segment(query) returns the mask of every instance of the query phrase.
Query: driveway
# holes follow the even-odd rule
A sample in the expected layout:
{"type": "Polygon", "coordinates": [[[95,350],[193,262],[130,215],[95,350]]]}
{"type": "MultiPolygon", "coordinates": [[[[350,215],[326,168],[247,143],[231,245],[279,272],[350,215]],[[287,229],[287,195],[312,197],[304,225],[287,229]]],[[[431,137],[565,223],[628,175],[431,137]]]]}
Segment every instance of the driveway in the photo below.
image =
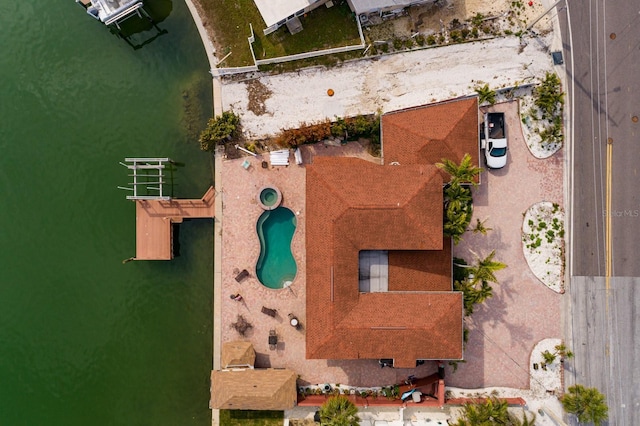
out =
{"type": "Polygon", "coordinates": [[[537,342],[546,338],[561,338],[561,296],[548,288],[532,274],[524,257],[521,240],[521,230],[523,214],[532,204],[542,201],[551,201],[563,205],[563,150],[547,159],[539,160],[529,152],[521,131],[517,100],[489,107],[486,111],[500,111],[505,112],[509,148],[507,165],[502,169],[482,172],[482,183],[474,192],[474,217],[471,222],[488,219],[486,225],[493,229],[485,235],[468,232],[463,236],[463,241],[454,248],[454,256],[464,258],[470,264],[474,259],[473,251],[483,258],[496,249],[496,258],[509,266],[503,270],[496,273],[499,283],[493,286],[494,296],[478,308],[466,322],[469,330],[469,340],[465,350],[465,363],[460,364],[455,374],[449,366],[447,385],[468,388],[498,386],[529,388],[529,359],[531,351],[537,342]]]}

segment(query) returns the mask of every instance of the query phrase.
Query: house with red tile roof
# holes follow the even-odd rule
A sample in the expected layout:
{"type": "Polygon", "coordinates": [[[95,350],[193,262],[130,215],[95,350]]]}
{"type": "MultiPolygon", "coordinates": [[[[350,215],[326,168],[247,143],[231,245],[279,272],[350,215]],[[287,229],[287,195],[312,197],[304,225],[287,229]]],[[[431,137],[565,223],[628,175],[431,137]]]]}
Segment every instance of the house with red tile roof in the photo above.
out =
{"type": "Polygon", "coordinates": [[[451,240],[443,236],[443,174],[434,164],[444,158],[459,162],[467,152],[477,162],[479,157],[478,138],[479,119],[477,98],[473,97],[385,114],[382,118],[383,166],[354,158],[317,158],[306,169],[306,207],[307,295],[306,358],[311,359],[393,359],[395,368],[414,368],[418,360],[460,360],[463,355],[463,294],[452,290],[451,240]]]}

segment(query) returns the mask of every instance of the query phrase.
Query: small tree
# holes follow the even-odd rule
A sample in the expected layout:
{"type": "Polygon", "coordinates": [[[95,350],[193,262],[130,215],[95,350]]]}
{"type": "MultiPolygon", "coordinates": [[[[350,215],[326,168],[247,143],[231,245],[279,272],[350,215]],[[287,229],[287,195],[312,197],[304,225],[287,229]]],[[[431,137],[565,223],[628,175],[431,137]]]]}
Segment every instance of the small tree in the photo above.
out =
{"type": "Polygon", "coordinates": [[[573,358],[574,354],[569,350],[568,350],[564,344],[559,344],[554,347],[554,351],[553,353],[547,350],[541,353],[546,364],[550,364],[554,362],[559,355],[561,362],[566,358],[568,359],[573,358]]]}
{"type": "Polygon", "coordinates": [[[358,410],[354,403],[352,402],[346,397],[342,395],[337,395],[329,398],[321,407],[319,412],[320,418],[320,422],[322,426],[358,426],[360,420],[357,415],[358,410]]]}
{"type": "Polygon", "coordinates": [[[486,219],[482,221],[478,218],[477,217],[476,225],[471,229],[474,234],[480,233],[483,235],[485,235],[490,231],[494,229],[486,226],[487,219],[486,219]]]}
{"type": "Polygon", "coordinates": [[[224,111],[221,116],[209,119],[206,129],[201,132],[199,140],[202,150],[207,151],[213,151],[217,145],[231,139],[236,136],[240,120],[239,116],[231,111],[224,111]]]}
{"type": "Polygon", "coordinates": [[[568,388],[568,393],[564,395],[561,399],[562,404],[566,412],[575,415],[580,423],[585,423],[592,422],[597,426],[608,418],[608,407],[606,403],[605,396],[599,392],[596,388],[587,388],[578,384],[568,388]]]}
{"type": "Polygon", "coordinates": [[[493,106],[496,102],[496,92],[490,88],[488,84],[483,85],[485,86],[475,86],[474,91],[478,94],[479,100],[479,104],[483,104],[487,103],[493,106]]]}
{"type": "Polygon", "coordinates": [[[473,276],[472,282],[489,282],[498,283],[494,273],[507,267],[507,265],[501,262],[494,260],[495,254],[495,250],[483,259],[477,258],[477,264],[471,267],[471,273],[473,276]]]}

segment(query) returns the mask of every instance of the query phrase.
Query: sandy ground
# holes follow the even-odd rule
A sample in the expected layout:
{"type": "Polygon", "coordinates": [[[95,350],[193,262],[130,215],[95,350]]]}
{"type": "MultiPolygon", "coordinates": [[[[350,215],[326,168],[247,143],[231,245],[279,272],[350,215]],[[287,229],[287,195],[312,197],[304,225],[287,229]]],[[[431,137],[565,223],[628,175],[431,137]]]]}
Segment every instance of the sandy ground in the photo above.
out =
{"type": "Polygon", "coordinates": [[[377,60],[362,60],[331,69],[320,68],[300,70],[299,72],[273,76],[261,75],[254,76],[272,93],[265,101],[265,114],[257,115],[249,109],[249,80],[228,82],[223,85],[223,106],[225,110],[231,109],[240,115],[243,128],[248,139],[263,138],[272,135],[285,128],[297,128],[303,122],[310,123],[338,117],[391,111],[471,94],[475,85],[485,81],[491,88],[510,87],[519,83],[528,82],[552,69],[552,64],[545,39],[539,39],[540,43],[530,43],[523,49],[518,38],[510,37],[486,41],[438,48],[386,56],[377,60]],[[335,95],[331,97],[327,95],[327,89],[333,89],[335,95]]]}
{"type": "MultiPolygon", "coordinates": [[[[553,67],[549,51],[552,40],[551,24],[545,17],[534,28],[547,36],[525,37],[521,40],[515,35],[471,43],[458,44],[354,61],[332,68],[321,67],[304,69],[297,72],[274,75],[259,72],[245,75],[243,79],[229,78],[222,80],[221,102],[224,110],[232,110],[240,115],[246,139],[261,139],[275,134],[285,128],[298,128],[302,122],[309,123],[340,117],[391,111],[471,94],[475,85],[487,83],[494,89],[533,81],[535,77],[541,77],[553,67]],[[256,82],[268,92],[259,112],[250,106],[250,94],[256,82]],[[334,91],[333,97],[326,94],[329,89],[334,91]]],[[[432,33],[434,29],[449,25],[454,16],[464,20],[480,12],[485,16],[502,16],[514,8],[513,3],[506,0],[491,2],[468,0],[464,2],[452,2],[434,12],[418,13],[420,9],[396,21],[395,27],[414,27],[417,21],[423,23],[417,28],[424,34],[432,33]]],[[[539,0],[530,5],[523,3],[512,21],[503,20],[501,25],[517,31],[544,11],[544,6],[539,0]]]]}

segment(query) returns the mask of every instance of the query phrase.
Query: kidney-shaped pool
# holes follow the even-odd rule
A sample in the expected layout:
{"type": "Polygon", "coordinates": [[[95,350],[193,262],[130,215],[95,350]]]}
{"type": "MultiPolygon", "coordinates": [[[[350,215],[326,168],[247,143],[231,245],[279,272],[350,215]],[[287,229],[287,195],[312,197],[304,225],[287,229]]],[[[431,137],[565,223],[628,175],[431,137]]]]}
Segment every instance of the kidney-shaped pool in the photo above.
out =
{"type": "Polygon", "coordinates": [[[284,207],[278,207],[273,210],[265,211],[259,218],[257,222],[257,231],[261,246],[261,252],[256,267],[257,276],[261,283],[267,287],[279,290],[292,282],[297,272],[297,266],[291,250],[291,243],[296,227],[296,217],[292,211],[284,207]]]}

